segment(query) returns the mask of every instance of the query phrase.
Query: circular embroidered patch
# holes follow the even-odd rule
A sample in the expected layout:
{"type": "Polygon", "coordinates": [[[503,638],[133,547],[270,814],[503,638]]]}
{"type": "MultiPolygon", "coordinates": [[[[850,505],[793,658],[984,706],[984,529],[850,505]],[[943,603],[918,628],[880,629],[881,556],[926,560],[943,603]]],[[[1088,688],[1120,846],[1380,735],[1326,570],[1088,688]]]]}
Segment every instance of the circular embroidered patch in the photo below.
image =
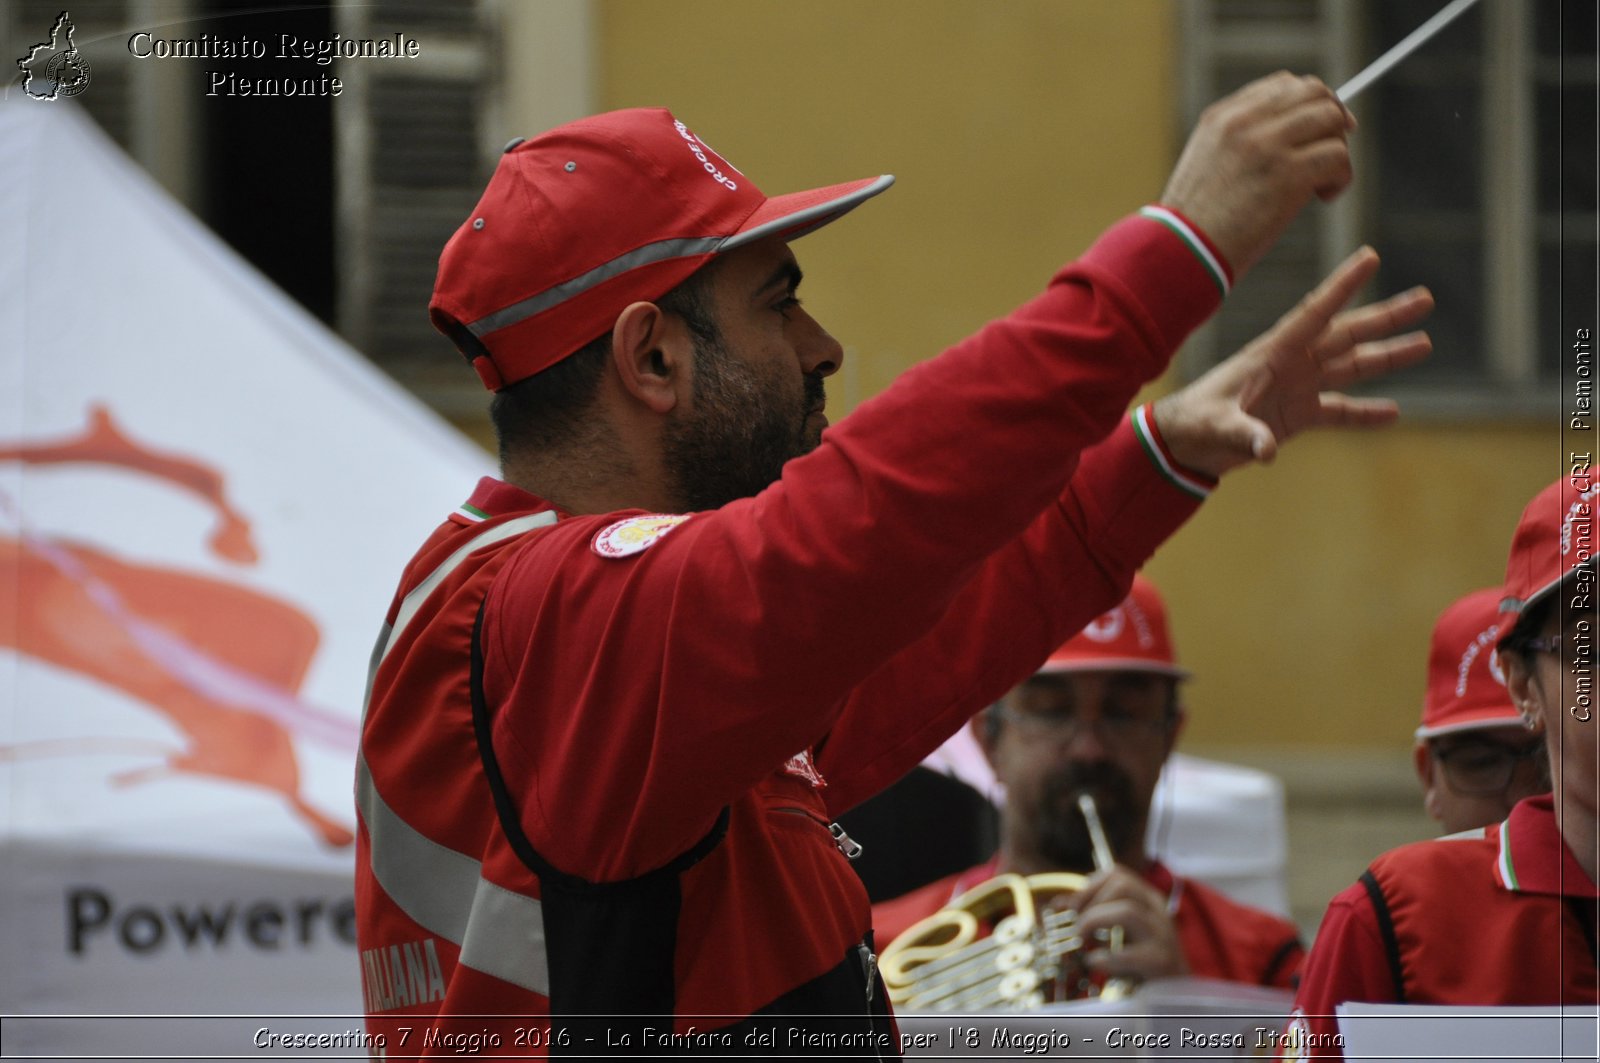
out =
{"type": "Polygon", "coordinates": [[[690,515],[652,514],[628,518],[609,525],[597,533],[592,543],[592,550],[601,557],[620,558],[638,554],[661,539],[675,527],[688,519],[690,515]]]}

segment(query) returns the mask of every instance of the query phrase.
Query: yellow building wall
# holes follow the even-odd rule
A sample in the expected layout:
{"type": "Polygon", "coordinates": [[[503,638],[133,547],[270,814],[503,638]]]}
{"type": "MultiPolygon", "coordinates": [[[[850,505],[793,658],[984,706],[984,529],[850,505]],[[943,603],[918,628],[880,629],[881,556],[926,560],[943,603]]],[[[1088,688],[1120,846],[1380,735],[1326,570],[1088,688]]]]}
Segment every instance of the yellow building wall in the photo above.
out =
{"type": "Polygon", "coordinates": [[[830,388],[830,411],[847,409],[886,386],[904,368],[931,355],[1041,288],[1056,267],[1082,250],[1112,219],[1159,195],[1175,142],[1169,8],[1163,2],[1093,3],[826,0],[784,5],[723,0],[603,0],[597,30],[601,107],[667,106],[769,194],[889,172],[898,184],[841,223],[805,238],[795,249],[807,276],[802,297],[847,349],[846,368],[830,388]]]}
{"type": "MultiPolygon", "coordinates": [[[[601,0],[593,11],[597,107],[666,105],[770,194],[890,171],[900,180],[887,194],[798,245],[807,304],[847,347],[847,365],[829,389],[835,416],[885,387],[897,374],[1028,296],[1111,221],[1157,196],[1182,140],[1177,117],[1176,7],[1163,0],[813,2],[787,5],[710,0],[601,0]]],[[[1180,653],[1195,672],[1185,748],[1250,753],[1288,746],[1406,751],[1421,699],[1428,632],[1435,616],[1454,597],[1501,579],[1509,534],[1527,498],[1562,471],[1558,424],[1538,422],[1444,422],[1416,419],[1376,434],[1312,436],[1296,442],[1272,468],[1238,472],[1151,564],[1150,573],[1167,594],[1180,653]]]]}
{"type": "Polygon", "coordinates": [[[1187,692],[1190,718],[1186,749],[1301,746],[1410,748],[1425,686],[1429,634],[1439,611],[1463,593],[1502,582],[1512,530],[1527,500],[1561,472],[1558,431],[1531,424],[1404,424],[1362,435],[1312,434],[1295,441],[1271,468],[1251,468],[1230,476],[1189,525],[1161,549],[1148,572],[1168,596],[1175,642],[1196,675],[1187,692]]]}

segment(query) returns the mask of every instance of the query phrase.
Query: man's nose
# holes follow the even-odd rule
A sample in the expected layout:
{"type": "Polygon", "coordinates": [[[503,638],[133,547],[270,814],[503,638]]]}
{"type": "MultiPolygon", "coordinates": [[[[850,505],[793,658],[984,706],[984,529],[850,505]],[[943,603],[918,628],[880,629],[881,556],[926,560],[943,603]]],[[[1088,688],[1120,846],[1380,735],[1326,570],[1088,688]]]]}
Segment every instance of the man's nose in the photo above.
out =
{"type": "Polygon", "coordinates": [[[1074,759],[1084,761],[1100,761],[1108,759],[1109,749],[1103,737],[1100,718],[1080,719],[1076,721],[1075,726],[1064,744],[1064,750],[1074,759]]]}
{"type": "Polygon", "coordinates": [[[836,340],[813,318],[807,313],[806,318],[808,328],[799,346],[802,371],[807,374],[815,374],[822,377],[830,376],[839,370],[845,357],[842,345],[836,340]]]}

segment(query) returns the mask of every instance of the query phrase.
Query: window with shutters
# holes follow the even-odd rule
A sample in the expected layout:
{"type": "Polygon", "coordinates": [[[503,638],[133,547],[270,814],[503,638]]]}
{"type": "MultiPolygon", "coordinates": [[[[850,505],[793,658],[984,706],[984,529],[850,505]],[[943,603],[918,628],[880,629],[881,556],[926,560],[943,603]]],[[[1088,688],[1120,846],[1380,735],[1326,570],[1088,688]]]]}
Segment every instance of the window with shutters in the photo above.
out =
{"type": "Polygon", "coordinates": [[[347,62],[343,74],[356,106],[340,109],[337,130],[339,227],[339,327],[346,337],[386,370],[446,414],[461,417],[481,414],[484,404],[481,384],[429,322],[427,310],[441,248],[478,199],[502,144],[491,143],[489,131],[499,128],[498,60],[493,6],[478,0],[443,4],[430,0],[379,0],[369,4],[340,4],[336,10],[336,27],[347,38],[369,38],[400,28],[419,41],[420,58],[403,62],[347,62]]]}
{"type": "MultiPolygon", "coordinates": [[[[447,415],[480,416],[485,403],[478,379],[428,321],[427,308],[440,248],[477,200],[501,146],[489,132],[499,128],[497,0],[300,0],[242,5],[235,0],[76,0],[70,7],[75,43],[92,65],[92,82],[80,96],[48,106],[82,106],[113,139],[234,249],[381,367],[447,415]],[[306,40],[391,38],[397,30],[419,43],[416,60],[337,59],[325,68],[303,58],[275,58],[280,33],[306,40]],[[270,53],[262,59],[134,59],[126,42],[140,30],[161,38],[192,41],[205,36],[263,41],[270,53]],[[246,78],[336,76],[345,86],[339,96],[208,96],[207,73],[217,68],[246,78]]],[[[11,42],[45,39],[61,10],[61,0],[19,0],[0,5],[0,29],[11,42]]]]}
{"type": "MultiPolygon", "coordinates": [[[[1384,256],[1376,290],[1385,293],[1426,282],[1440,304],[1429,324],[1436,353],[1384,388],[1406,400],[1408,411],[1484,415],[1544,414],[1555,407],[1567,341],[1580,325],[1594,326],[1596,299],[1596,7],[1591,0],[1483,0],[1353,102],[1360,128],[1353,142],[1358,183],[1334,205],[1314,205],[1296,221],[1280,245],[1241,283],[1215,322],[1189,345],[1185,366],[1195,374],[1263,330],[1351,248],[1368,241],[1384,256]]],[[[1206,104],[1258,76],[1283,68],[1317,74],[1336,87],[1437,12],[1444,0],[1187,0],[1182,9],[1182,86],[1188,127],[1206,104]]]]}
{"type": "MultiPolygon", "coordinates": [[[[263,58],[166,57],[153,54],[155,43],[204,51],[209,39],[273,41],[284,32],[308,39],[324,39],[332,34],[331,0],[243,7],[228,0],[77,0],[64,11],[71,25],[71,42],[87,61],[92,75],[82,93],[40,105],[82,109],[164,188],[274,282],[324,321],[334,323],[333,102],[327,96],[266,96],[207,91],[214,71],[249,78],[305,78],[308,66],[305,60],[278,58],[270,47],[263,58]],[[136,34],[141,35],[141,56],[129,44],[136,34]]],[[[21,0],[0,6],[0,24],[13,54],[47,38],[64,8],[59,0],[21,0]]]]}

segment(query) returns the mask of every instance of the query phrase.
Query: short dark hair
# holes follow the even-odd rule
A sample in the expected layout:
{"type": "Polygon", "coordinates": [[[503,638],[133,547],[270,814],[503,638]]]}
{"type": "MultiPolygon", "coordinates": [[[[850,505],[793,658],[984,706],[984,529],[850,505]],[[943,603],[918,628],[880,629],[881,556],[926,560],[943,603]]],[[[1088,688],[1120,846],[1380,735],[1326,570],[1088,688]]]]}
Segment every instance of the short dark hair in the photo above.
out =
{"type": "MultiPolygon", "coordinates": [[[[595,400],[611,348],[610,329],[544,370],[495,392],[490,402],[489,415],[497,436],[500,461],[504,466],[520,454],[554,449],[578,439],[595,400]]],[[[654,302],[661,309],[683,319],[693,334],[704,342],[716,342],[721,336],[710,303],[710,267],[703,267],[654,302]]]]}

